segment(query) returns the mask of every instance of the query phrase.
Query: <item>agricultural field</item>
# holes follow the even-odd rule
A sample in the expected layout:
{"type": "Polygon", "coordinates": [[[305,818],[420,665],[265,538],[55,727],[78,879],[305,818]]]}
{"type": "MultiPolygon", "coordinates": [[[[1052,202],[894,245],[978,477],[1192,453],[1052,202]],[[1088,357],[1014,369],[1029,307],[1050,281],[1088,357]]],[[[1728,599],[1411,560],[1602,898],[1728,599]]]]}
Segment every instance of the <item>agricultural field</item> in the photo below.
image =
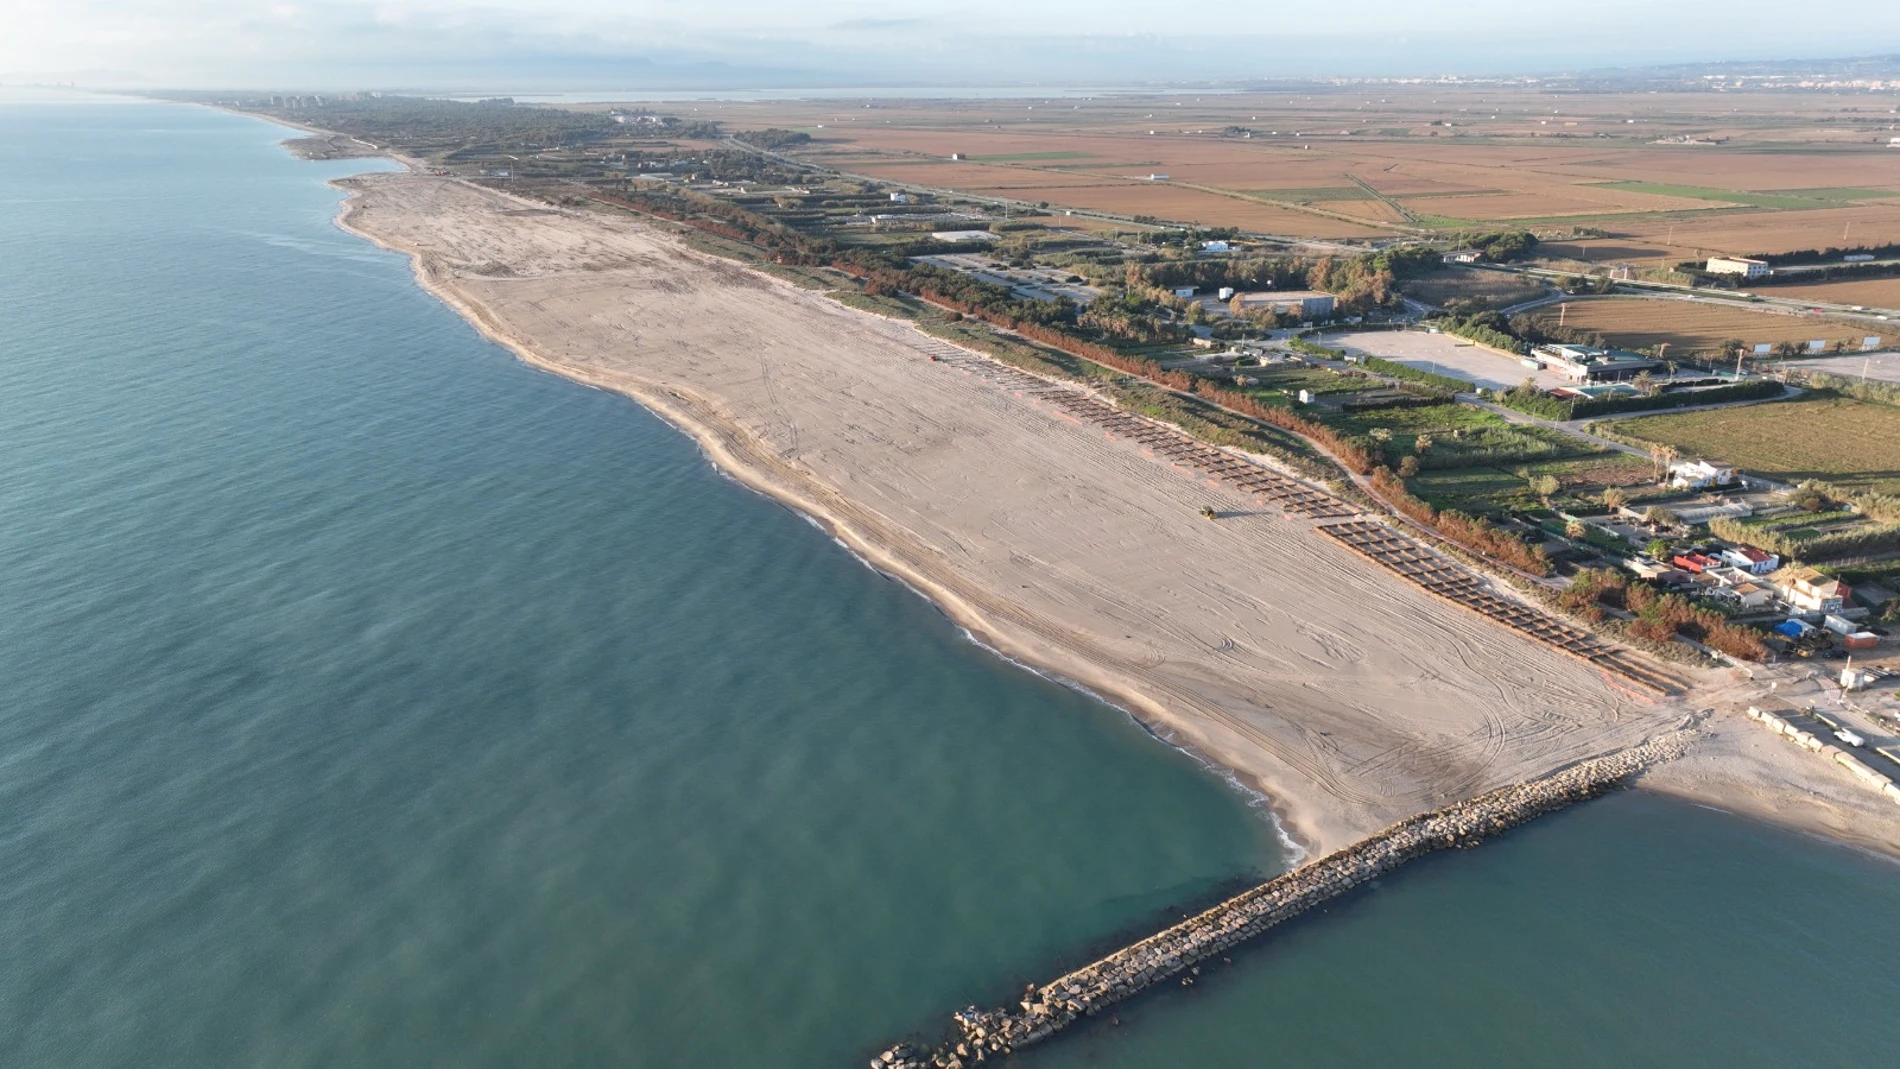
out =
{"type": "Polygon", "coordinates": [[[1458,301],[1473,309],[1500,308],[1541,297],[1547,292],[1542,285],[1521,275],[1463,267],[1449,267],[1404,282],[1399,288],[1405,296],[1440,308],[1458,301]]]}
{"type": "Polygon", "coordinates": [[[1847,98],[1817,93],[1625,93],[1444,85],[1370,89],[1342,84],[1266,92],[998,100],[899,99],[696,102],[689,116],[739,129],[776,126],[808,132],[816,140],[797,154],[844,171],[1061,207],[1321,240],[1450,235],[1475,226],[1531,225],[1560,241],[1573,227],[1589,227],[1587,260],[1689,259],[1715,252],[1750,255],[1838,245],[1900,241],[1900,175],[1885,144],[1891,117],[1847,98]]]}
{"type": "Polygon", "coordinates": [[[1532,315],[1541,322],[1600,333],[1609,346],[1636,349],[1667,344],[1670,352],[1714,354],[1728,341],[1741,341],[1744,345],[1792,343],[1802,345],[1811,340],[1842,343],[1855,350],[1871,331],[1863,324],[1847,323],[1818,316],[1781,313],[1705,301],[1624,297],[1578,299],[1538,309],[1532,315]]]}
{"type": "MultiPolygon", "coordinates": [[[[1900,311],[1900,277],[1890,277],[1764,286],[1757,291],[1765,296],[1798,298],[1854,306],[1900,311]]],[[[1900,322],[1893,329],[1900,330],[1900,322]]],[[[1879,333],[1870,329],[1869,333],[1879,333]]]]}
{"type": "Polygon", "coordinates": [[[1774,480],[1791,483],[1814,479],[1861,491],[1900,492],[1900,406],[1874,404],[1831,395],[1816,395],[1796,400],[1697,412],[1610,421],[1601,425],[1617,436],[1641,443],[1657,443],[1675,447],[1680,455],[1721,461],[1774,480]]]}
{"type": "Polygon", "coordinates": [[[1494,414],[1473,406],[1456,403],[1372,410],[1326,418],[1328,423],[1347,435],[1367,435],[1382,441],[1387,463],[1395,468],[1408,456],[1414,457],[1422,471],[1487,467],[1506,468],[1596,454],[1596,448],[1562,433],[1528,425],[1512,424],[1494,414]]]}

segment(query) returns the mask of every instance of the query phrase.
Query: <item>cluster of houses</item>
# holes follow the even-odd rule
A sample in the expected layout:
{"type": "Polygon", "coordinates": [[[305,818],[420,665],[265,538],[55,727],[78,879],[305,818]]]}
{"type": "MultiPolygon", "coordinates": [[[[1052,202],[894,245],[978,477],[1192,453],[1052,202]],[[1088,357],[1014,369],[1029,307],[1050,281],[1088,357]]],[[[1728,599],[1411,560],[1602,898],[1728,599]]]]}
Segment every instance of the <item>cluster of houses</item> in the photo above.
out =
{"type": "Polygon", "coordinates": [[[1867,609],[1855,607],[1854,594],[1848,584],[1808,566],[1783,567],[1777,555],[1750,546],[1724,545],[1677,553],[1667,562],[1636,555],[1625,562],[1627,568],[1640,577],[1731,605],[1743,616],[1784,615],[1788,618],[1774,626],[1777,632],[1792,639],[1814,637],[1816,620],[1849,651],[1872,649],[1880,638],[1857,621],[1867,616],[1867,609]]]}
{"type": "MultiPolygon", "coordinates": [[[[1625,570],[1661,586],[1732,606],[1738,615],[1768,623],[1797,648],[1817,648],[1837,644],[1852,652],[1874,648],[1881,639],[1861,623],[1894,593],[1870,586],[1857,594],[1849,585],[1814,568],[1801,565],[1785,566],[1778,554],[1756,547],[1708,537],[1692,548],[1673,552],[1665,560],[1638,553],[1622,561],[1625,570]]],[[[1737,485],[1738,473],[1730,466],[1697,459],[1671,465],[1671,484],[1679,489],[1698,490],[1737,485]]],[[[1639,511],[1625,508],[1615,517],[1586,521],[1633,544],[1655,528],[1639,511]]],[[[1695,524],[1721,514],[1745,516],[1753,512],[1745,502],[1730,501],[1694,507],[1671,507],[1678,523],[1695,524]]]]}

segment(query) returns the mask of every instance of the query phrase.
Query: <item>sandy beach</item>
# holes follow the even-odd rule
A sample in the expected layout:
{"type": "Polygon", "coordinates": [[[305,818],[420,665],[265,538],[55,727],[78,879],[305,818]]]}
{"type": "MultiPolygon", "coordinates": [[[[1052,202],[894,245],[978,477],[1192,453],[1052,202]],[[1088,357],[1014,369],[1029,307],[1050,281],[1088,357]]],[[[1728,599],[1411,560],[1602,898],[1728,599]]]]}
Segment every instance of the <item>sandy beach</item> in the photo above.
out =
{"type": "Polygon", "coordinates": [[[342,226],[412,257],[422,284],[529,364],[629,396],[693,436],[722,470],[817,520],[870,563],[916,587],[990,647],[1102,694],[1268,797],[1286,832],[1311,853],[1331,852],[1403,818],[1700,720],[1719,726],[1681,763],[1653,775],[1659,787],[1886,849],[1900,851],[1900,808],[1851,787],[1789,789],[1789,775],[1834,782],[1718,706],[1736,699],[1738,681],[1709,675],[1697,692],[1672,701],[1641,696],[1594,668],[1430,596],[1312,531],[1313,522],[1192,474],[926,351],[943,345],[906,324],[847,309],[819,295],[690,249],[636,219],[557,211],[455,181],[411,173],[348,178],[342,226]],[[1203,505],[1227,516],[1209,523],[1203,505]]]}

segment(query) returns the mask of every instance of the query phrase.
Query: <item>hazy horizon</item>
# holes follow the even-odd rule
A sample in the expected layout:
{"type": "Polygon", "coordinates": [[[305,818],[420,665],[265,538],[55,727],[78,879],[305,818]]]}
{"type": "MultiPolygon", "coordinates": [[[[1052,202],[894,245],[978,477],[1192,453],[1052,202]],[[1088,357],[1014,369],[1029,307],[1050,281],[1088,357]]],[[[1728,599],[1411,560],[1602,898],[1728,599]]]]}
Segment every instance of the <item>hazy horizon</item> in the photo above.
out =
{"type": "Polygon", "coordinates": [[[1532,9],[1498,0],[1473,0],[1453,8],[1378,0],[1346,0],[1324,7],[1269,4],[1190,17],[1125,0],[1027,5],[978,0],[956,5],[930,0],[895,8],[852,0],[819,0],[790,9],[756,0],[654,1],[630,9],[598,0],[508,0],[468,6],[436,0],[310,0],[259,6],[227,0],[10,0],[9,33],[0,44],[0,82],[72,82],[100,87],[517,90],[1130,83],[1332,77],[1547,74],[1661,64],[1736,61],[1821,61],[1900,51],[1900,18],[1881,0],[1816,0],[1790,26],[1786,6],[1763,0],[1606,0],[1587,9],[1532,9]]]}

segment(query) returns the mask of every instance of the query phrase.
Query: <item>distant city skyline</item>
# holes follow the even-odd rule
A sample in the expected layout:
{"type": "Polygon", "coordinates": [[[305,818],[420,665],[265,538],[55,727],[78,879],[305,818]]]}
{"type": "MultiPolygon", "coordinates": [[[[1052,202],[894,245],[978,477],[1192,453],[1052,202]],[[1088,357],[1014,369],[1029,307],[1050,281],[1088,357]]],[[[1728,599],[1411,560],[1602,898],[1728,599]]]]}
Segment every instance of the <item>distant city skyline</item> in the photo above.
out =
{"type": "Polygon", "coordinates": [[[834,0],[788,5],[757,0],[652,0],[632,6],[607,0],[498,0],[470,5],[439,0],[307,0],[260,4],[219,0],[4,0],[6,35],[0,39],[0,80],[191,87],[626,88],[677,85],[957,84],[1110,82],[1340,76],[1531,73],[1677,62],[1816,58],[1900,51],[1900,18],[1887,0],[1819,0],[1801,5],[1796,20],[1779,0],[1607,0],[1571,7],[1471,0],[1454,5],[1373,0],[1209,7],[1202,17],[1133,0],[1025,4],[995,0],[922,0],[904,5],[834,0]]]}

